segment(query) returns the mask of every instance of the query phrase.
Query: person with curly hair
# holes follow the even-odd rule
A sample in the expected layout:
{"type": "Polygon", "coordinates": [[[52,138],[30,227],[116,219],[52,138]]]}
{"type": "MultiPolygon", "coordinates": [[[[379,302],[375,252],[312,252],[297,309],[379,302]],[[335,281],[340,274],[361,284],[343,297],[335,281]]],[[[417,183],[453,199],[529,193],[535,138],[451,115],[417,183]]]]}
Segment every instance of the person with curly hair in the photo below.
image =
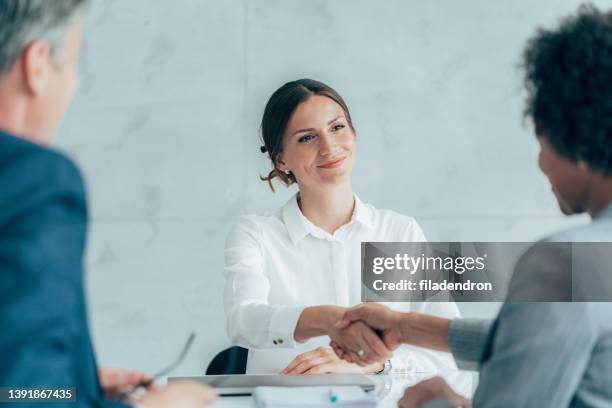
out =
{"type": "Polygon", "coordinates": [[[533,119],[538,140],[541,146],[539,161],[540,168],[549,179],[562,212],[567,215],[586,212],[595,217],[612,199],[612,114],[612,12],[603,13],[592,6],[582,6],[577,16],[565,19],[558,30],[540,30],[537,36],[531,39],[523,55],[523,67],[525,71],[525,83],[528,93],[525,115],[533,119]]]}
{"type": "MultiPolygon", "coordinates": [[[[464,406],[487,407],[612,407],[612,318],[612,288],[609,245],[590,245],[586,254],[572,250],[572,242],[612,242],[612,12],[602,12],[592,6],[582,6],[576,15],[564,19],[557,29],[540,30],[529,42],[523,55],[523,66],[528,94],[525,115],[533,120],[540,145],[539,166],[549,180],[563,214],[589,213],[593,223],[554,235],[536,244],[522,256],[515,268],[506,302],[495,320],[463,319],[447,319],[415,313],[397,313],[379,304],[363,304],[350,309],[336,328],[349,328],[353,322],[365,323],[379,331],[387,349],[395,349],[401,343],[451,352],[459,368],[480,371],[479,385],[471,402],[454,392],[442,378],[435,377],[408,388],[399,403],[399,408],[464,406]],[[556,297],[559,293],[535,291],[535,287],[546,288],[566,280],[570,276],[569,296],[556,297]],[[569,267],[574,274],[563,275],[569,267]],[[539,247],[553,250],[533,250],[539,247]]],[[[339,357],[359,364],[343,344],[334,343],[334,348],[339,357]]]]}

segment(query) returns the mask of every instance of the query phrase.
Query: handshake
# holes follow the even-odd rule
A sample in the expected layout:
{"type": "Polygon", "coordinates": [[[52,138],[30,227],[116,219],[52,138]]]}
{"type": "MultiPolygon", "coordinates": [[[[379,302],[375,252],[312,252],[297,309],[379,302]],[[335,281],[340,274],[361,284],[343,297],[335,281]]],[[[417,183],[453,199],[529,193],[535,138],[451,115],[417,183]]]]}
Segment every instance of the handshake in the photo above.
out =
{"type": "Polygon", "coordinates": [[[331,341],[331,346],[339,358],[349,362],[364,366],[380,363],[390,359],[393,351],[402,343],[406,343],[408,339],[404,338],[402,327],[402,313],[395,312],[383,305],[374,303],[365,303],[349,309],[345,312],[341,320],[337,322],[329,334],[331,341]]]}
{"type": "MultiPolygon", "coordinates": [[[[450,320],[417,313],[402,313],[393,311],[384,305],[373,303],[365,303],[346,310],[341,320],[336,323],[333,330],[328,333],[331,339],[330,345],[340,359],[363,366],[367,366],[383,362],[391,357],[393,351],[403,344],[408,344],[443,351],[449,351],[448,342],[448,334],[450,326],[450,320]]],[[[454,391],[450,387],[441,377],[434,377],[417,384],[407,389],[403,397],[398,403],[399,408],[412,408],[419,407],[433,400],[446,400],[455,407],[470,407],[470,402],[454,391]]]]}

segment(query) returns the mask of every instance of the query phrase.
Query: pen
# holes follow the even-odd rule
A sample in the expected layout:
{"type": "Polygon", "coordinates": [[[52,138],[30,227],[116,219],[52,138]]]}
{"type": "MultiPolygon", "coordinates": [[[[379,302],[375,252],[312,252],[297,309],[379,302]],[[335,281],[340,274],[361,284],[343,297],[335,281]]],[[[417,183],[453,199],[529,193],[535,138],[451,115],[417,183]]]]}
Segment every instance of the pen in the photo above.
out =
{"type": "Polygon", "coordinates": [[[336,403],[338,401],[338,397],[336,393],[334,392],[333,388],[330,388],[328,392],[329,401],[332,403],[336,403]]]}

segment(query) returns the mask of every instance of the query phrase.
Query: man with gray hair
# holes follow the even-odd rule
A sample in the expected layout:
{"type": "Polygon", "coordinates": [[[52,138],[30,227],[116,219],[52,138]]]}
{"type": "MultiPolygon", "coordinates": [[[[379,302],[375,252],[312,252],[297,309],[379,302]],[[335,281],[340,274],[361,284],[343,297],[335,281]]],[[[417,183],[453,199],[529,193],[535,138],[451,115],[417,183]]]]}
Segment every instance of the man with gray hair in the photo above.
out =
{"type": "Polygon", "coordinates": [[[97,370],[87,324],[82,268],[87,224],[87,208],[84,187],[79,171],[67,157],[47,147],[78,85],[78,57],[80,50],[80,15],[88,0],[0,0],[0,328],[0,402],[44,402],[52,398],[62,406],[72,397],[77,401],[69,406],[126,406],[130,403],[144,408],[165,407],[201,407],[216,398],[212,390],[194,382],[176,383],[157,389],[152,385],[138,401],[120,400],[133,388],[150,380],[148,374],[119,369],[97,370]],[[65,390],[44,396],[39,390],[53,388],[65,390]],[[18,392],[27,389],[33,392],[18,392]]]}

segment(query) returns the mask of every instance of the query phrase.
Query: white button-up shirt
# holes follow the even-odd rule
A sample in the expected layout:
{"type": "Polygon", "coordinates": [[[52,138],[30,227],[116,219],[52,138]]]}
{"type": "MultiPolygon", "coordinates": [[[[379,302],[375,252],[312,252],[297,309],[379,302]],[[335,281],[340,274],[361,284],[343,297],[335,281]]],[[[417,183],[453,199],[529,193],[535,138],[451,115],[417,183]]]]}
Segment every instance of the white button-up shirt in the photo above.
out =
{"type": "MultiPolygon", "coordinates": [[[[225,251],[225,274],[226,280],[224,300],[228,334],[233,343],[250,349],[246,373],[279,373],[299,354],[329,343],[330,338],[324,335],[298,344],[294,339],[293,334],[302,310],[307,306],[326,305],[351,306],[361,303],[361,242],[422,242],[426,240],[424,233],[414,219],[389,210],[380,210],[365,204],[355,197],[355,207],[351,220],[332,234],[320,229],[303,216],[297,202],[297,196],[293,196],[274,216],[247,215],[243,217],[227,236],[225,251]]],[[[410,346],[403,346],[395,352],[392,362],[394,370],[435,372],[440,367],[455,368],[451,355],[410,346]]],[[[459,317],[459,311],[453,302],[406,302],[389,304],[396,310],[421,312],[448,318],[459,317]]]]}

